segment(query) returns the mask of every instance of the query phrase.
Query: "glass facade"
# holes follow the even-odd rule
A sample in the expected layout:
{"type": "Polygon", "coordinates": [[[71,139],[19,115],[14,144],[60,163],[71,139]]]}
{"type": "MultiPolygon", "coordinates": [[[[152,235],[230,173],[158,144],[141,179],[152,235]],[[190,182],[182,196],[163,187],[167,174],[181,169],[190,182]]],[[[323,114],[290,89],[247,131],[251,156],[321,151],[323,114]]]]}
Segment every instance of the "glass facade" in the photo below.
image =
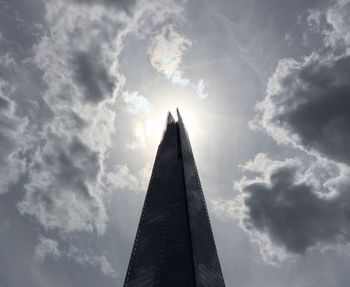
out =
{"type": "Polygon", "coordinates": [[[177,123],[169,113],[164,134],[158,149],[141,217],[124,284],[125,287],[160,286],[168,287],[177,286],[225,286],[217,254],[204,197],[188,136],[179,113],[177,123]]]}

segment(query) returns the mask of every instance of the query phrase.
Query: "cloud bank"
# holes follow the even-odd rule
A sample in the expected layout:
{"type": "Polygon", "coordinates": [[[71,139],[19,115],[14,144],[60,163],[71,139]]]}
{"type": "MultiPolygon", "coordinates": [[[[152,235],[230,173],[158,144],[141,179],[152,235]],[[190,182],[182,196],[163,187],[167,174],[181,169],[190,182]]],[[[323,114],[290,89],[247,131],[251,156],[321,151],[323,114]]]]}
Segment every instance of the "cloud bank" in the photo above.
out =
{"type": "MultiPolygon", "coordinates": [[[[110,190],[145,188],[141,172],[136,176],[130,174],[127,166],[120,165],[114,168],[106,163],[111,148],[117,119],[116,106],[119,102],[132,114],[147,113],[151,107],[147,99],[135,91],[124,88],[126,80],[119,66],[119,57],[124,48],[125,38],[132,34],[138,41],[146,38],[149,43],[154,43],[164,36],[164,27],[174,27],[183,20],[183,1],[126,1],[64,0],[56,1],[37,1],[35,10],[36,20],[26,22],[27,10],[34,10],[24,4],[4,3],[4,25],[0,28],[1,49],[0,69],[0,193],[14,192],[10,186],[21,183],[23,193],[16,205],[20,214],[32,218],[41,234],[34,256],[41,263],[47,256],[71,258],[80,263],[99,267],[103,274],[115,276],[115,272],[105,256],[86,253],[77,247],[69,250],[62,247],[72,243],[78,234],[85,232],[90,236],[101,236],[105,235],[108,219],[107,203],[110,190]],[[11,32],[17,26],[21,26],[19,40],[11,32]],[[58,235],[53,239],[45,238],[46,233],[58,235]],[[28,45],[18,42],[28,38],[28,45]],[[116,101],[119,96],[123,101],[116,101]]],[[[179,32],[175,37],[184,38],[179,32]]]]}
{"type": "Polygon", "coordinates": [[[319,153],[325,157],[349,164],[350,160],[350,152],[348,148],[350,141],[350,116],[349,112],[350,102],[350,85],[348,79],[350,67],[350,60],[348,56],[326,58],[315,54],[306,59],[303,63],[299,63],[292,59],[286,59],[281,61],[269,82],[267,96],[264,101],[258,104],[257,109],[261,113],[256,121],[262,121],[263,128],[279,142],[290,142],[305,149],[319,153]]]}
{"type": "Polygon", "coordinates": [[[267,233],[275,244],[280,245],[290,252],[300,254],[304,254],[310,247],[327,247],[332,245],[345,244],[350,241],[350,228],[349,223],[350,217],[350,199],[349,195],[350,183],[350,168],[341,168],[335,164],[327,163],[323,166],[319,163],[314,163],[312,167],[306,168],[300,160],[273,161],[265,155],[259,154],[254,160],[245,166],[245,170],[256,173],[257,177],[253,179],[243,179],[236,184],[243,194],[242,200],[246,209],[242,220],[246,230],[255,229],[261,232],[267,233]],[[317,176],[318,171],[323,171],[323,176],[317,176]],[[331,173],[337,173],[336,177],[331,173]]]}
{"type": "Polygon", "coordinates": [[[292,59],[282,59],[269,81],[265,99],[256,106],[257,116],[251,124],[253,128],[263,130],[281,144],[288,144],[305,152],[304,156],[296,159],[275,160],[264,154],[257,155],[255,159],[243,166],[246,176],[236,183],[236,189],[241,192],[234,203],[243,227],[259,245],[265,259],[272,262],[281,261],[293,254],[302,254],[314,248],[336,248],[350,243],[350,202],[349,198],[350,184],[350,98],[349,76],[350,66],[348,51],[349,9],[349,1],[338,1],[326,10],[310,12],[309,22],[324,37],[325,50],[316,52],[300,61],[292,59]],[[326,21],[327,27],[323,26],[322,21],[326,21]]]}

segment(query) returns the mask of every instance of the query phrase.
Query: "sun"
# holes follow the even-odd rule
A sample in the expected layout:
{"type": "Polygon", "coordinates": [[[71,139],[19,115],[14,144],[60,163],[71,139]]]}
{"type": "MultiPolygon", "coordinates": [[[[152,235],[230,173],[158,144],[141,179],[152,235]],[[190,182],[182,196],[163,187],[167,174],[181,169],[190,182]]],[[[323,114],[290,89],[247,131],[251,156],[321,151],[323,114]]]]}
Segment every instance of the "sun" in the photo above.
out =
{"type": "Polygon", "coordinates": [[[173,116],[176,121],[178,120],[177,117],[176,109],[178,109],[180,113],[184,123],[186,129],[188,133],[192,143],[195,143],[198,135],[200,131],[200,126],[196,109],[192,106],[187,105],[183,104],[173,103],[165,103],[162,105],[154,108],[154,109],[147,117],[142,125],[143,130],[138,132],[143,133],[144,141],[146,146],[150,146],[152,149],[156,146],[158,146],[160,141],[166,125],[166,121],[168,112],[170,112],[173,116]]]}
{"type": "Polygon", "coordinates": [[[173,116],[176,121],[177,119],[176,108],[180,113],[189,136],[192,146],[197,146],[204,140],[200,140],[200,136],[203,136],[205,129],[202,129],[203,118],[201,113],[200,104],[198,100],[188,93],[179,91],[174,92],[165,90],[161,91],[154,91],[156,95],[151,104],[150,111],[134,120],[133,130],[134,140],[127,146],[133,150],[140,147],[145,153],[151,155],[157,148],[159,144],[166,126],[167,115],[169,111],[173,116]],[[163,97],[160,95],[167,95],[163,97]]]}
{"type": "MultiPolygon", "coordinates": [[[[176,121],[177,120],[176,108],[168,109],[165,108],[160,111],[156,112],[147,119],[144,124],[144,132],[146,137],[146,141],[150,141],[159,143],[166,124],[167,113],[170,111],[176,121]]],[[[198,131],[198,125],[194,111],[187,111],[189,110],[179,108],[180,113],[187,131],[191,137],[192,142],[198,131]]]]}

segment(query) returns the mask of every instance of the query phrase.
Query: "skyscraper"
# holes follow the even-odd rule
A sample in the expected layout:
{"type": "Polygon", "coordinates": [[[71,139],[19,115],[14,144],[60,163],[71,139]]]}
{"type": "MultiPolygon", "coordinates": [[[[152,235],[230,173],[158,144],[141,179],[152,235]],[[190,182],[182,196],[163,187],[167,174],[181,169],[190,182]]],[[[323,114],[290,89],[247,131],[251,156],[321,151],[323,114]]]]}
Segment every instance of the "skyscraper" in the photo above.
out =
{"type": "Polygon", "coordinates": [[[188,136],[181,117],[177,110],[178,121],[175,121],[169,112],[165,130],[158,149],[133,248],[125,280],[124,287],[172,287],[213,286],[220,287],[225,286],[218,257],[204,197],[188,136]]]}

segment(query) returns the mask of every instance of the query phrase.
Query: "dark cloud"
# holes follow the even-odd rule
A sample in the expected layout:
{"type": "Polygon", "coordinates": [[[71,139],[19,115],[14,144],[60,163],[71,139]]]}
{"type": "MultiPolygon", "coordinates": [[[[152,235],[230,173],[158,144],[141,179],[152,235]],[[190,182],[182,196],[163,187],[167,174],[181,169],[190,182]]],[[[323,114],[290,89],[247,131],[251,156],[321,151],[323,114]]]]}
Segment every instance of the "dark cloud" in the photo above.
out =
{"type": "MultiPolygon", "coordinates": [[[[337,246],[350,243],[350,174],[349,170],[350,162],[350,57],[346,52],[338,56],[335,50],[325,56],[315,53],[299,62],[293,59],[282,59],[269,81],[266,98],[257,105],[258,115],[253,123],[261,127],[280,143],[289,143],[317,157],[310,159],[304,158],[299,160],[278,162],[259,155],[245,166],[246,170],[256,172],[261,176],[254,179],[243,178],[237,185],[243,195],[241,204],[246,208],[243,224],[253,234],[256,230],[266,235],[278,246],[282,246],[289,252],[302,254],[311,248],[337,246]]],[[[327,29],[319,31],[324,37],[324,42],[327,47],[337,47],[339,40],[345,45],[348,41],[345,17],[349,12],[335,0],[335,5],[324,11],[314,11],[310,14],[313,21],[317,22],[321,16],[325,16],[328,24],[327,29]]]]}
{"type": "Polygon", "coordinates": [[[350,241],[350,196],[348,192],[350,188],[350,180],[343,186],[338,185],[339,191],[336,195],[317,194],[318,188],[311,183],[302,178],[302,173],[306,171],[298,162],[290,163],[286,162],[270,163],[270,167],[265,172],[264,178],[253,180],[247,180],[245,179],[240,182],[244,196],[244,204],[247,209],[244,219],[244,225],[249,230],[256,230],[268,234],[274,243],[283,247],[290,252],[303,254],[309,247],[333,245],[347,243],[350,241]]]}
{"type": "Polygon", "coordinates": [[[24,197],[18,205],[21,215],[32,215],[45,230],[55,230],[65,234],[83,231],[91,232],[95,231],[100,235],[105,232],[107,217],[104,199],[104,184],[102,180],[104,157],[110,145],[110,136],[113,131],[114,111],[112,107],[100,103],[105,99],[112,96],[115,86],[110,71],[116,60],[118,46],[115,42],[118,35],[126,28],[119,23],[124,21],[108,8],[92,9],[94,7],[74,5],[68,1],[46,1],[46,24],[49,32],[38,41],[33,50],[33,62],[43,75],[40,79],[45,88],[40,94],[50,112],[49,118],[31,118],[33,126],[38,122],[44,122],[39,130],[34,130],[35,137],[31,138],[36,142],[28,152],[29,162],[24,197]]]}
{"type": "Polygon", "coordinates": [[[37,122],[44,122],[40,129],[34,131],[32,147],[28,152],[30,159],[25,196],[18,206],[22,214],[32,215],[47,230],[56,230],[64,232],[89,231],[95,230],[100,234],[104,234],[107,217],[104,200],[107,168],[104,161],[111,146],[115,122],[115,97],[125,80],[119,69],[118,62],[119,53],[123,48],[123,40],[126,35],[133,32],[142,33],[140,20],[148,13],[157,16],[150,22],[142,22],[142,28],[148,31],[157,24],[164,22],[164,18],[174,14],[167,5],[151,3],[143,5],[133,19],[111,9],[109,5],[132,7],[134,1],[127,2],[101,1],[78,1],[90,5],[75,5],[68,1],[47,1],[45,23],[48,33],[42,36],[33,49],[33,63],[42,73],[41,81],[45,88],[40,94],[50,112],[48,119],[32,118],[34,127],[37,122]],[[101,3],[100,7],[90,6],[94,3],[101,3]],[[110,101],[104,101],[108,97],[110,101]]]}
{"type": "Polygon", "coordinates": [[[350,55],[334,59],[323,59],[319,56],[314,56],[302,64],[291,61],[281,62],[270,83],[271,92],[259,107],[263,112],[263,120],[264,126],[273,136],[278,137],[279,131],[283,130],[284,136],[307,149],[316,151],[329,158],[344,163],[350,164],[350,83],[349,79],[350,69],[350,55]]]}
{"type": "Polygon", "coordinates": [[[87,53],[79,52],[74,57],[72,63],[72,67],[74,70],[74,76],[77,83],[83,88],[82,94],[83,98],[88,101],[94,103],[99,102],[108,97],[111,97],[115,86],[113,79],[108,72],[108,67],[102,64],[96,57],[92,57],[92,55],[87,53]]]}
{"type": "Polygon", "coordinates": [[[11,106],[11,104],[10,100],[5,98],[6,97],[0,97],[0,110],[2,111],[6,111],[10,110],[11,106]]]}
{"type": "Polygon", "coordinates": [[[37,219],[39,223],[47,229],[57,229],[64,232],[81,231],[91,231],[95,230],[102,235],[105,228],[106,215],[104,205],[101,199],[100,191],[97,187],[98,183],[98,176],[101,170],[99,157],[98,153],[93,151],[76,137],[69,139],[62,138],[52,135],[51,139],[41,150],[36,153],[32,166],[30,168],[30,182],[26,186],[27,192],[22,200],[19,204],[19,209],[22,214],[28,214],[33,216],[37,219]]]}

